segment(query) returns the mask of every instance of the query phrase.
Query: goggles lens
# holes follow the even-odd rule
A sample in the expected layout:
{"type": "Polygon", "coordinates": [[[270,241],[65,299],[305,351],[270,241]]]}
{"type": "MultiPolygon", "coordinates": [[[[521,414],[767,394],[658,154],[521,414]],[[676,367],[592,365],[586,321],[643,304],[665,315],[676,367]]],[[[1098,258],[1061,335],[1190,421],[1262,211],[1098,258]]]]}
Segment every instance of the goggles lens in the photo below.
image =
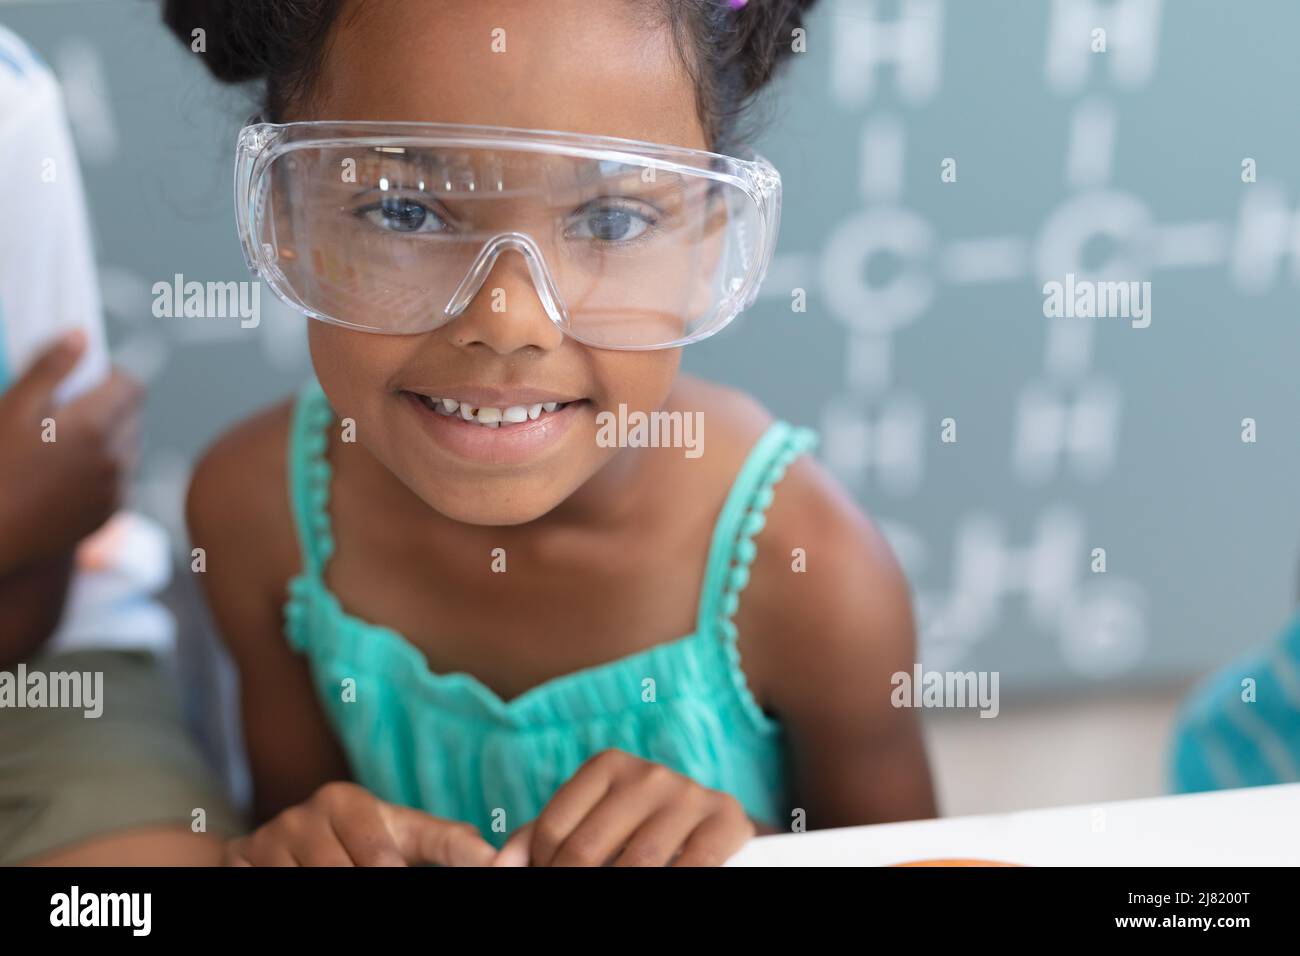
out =
{"type": "Polygon", "coordinates": [[[543,137],[439,135],[319,137],[308,123],[246,128],[241,140],[240,225],[250,263],[285,300],[316,318],[363,330],[401,334],[429,331],[451,321],[483,294],[494,311],[540,307],[564,332],[589,345],[614,349],[670,348],[714,333],[752,301],[772,247],[780,184],[770,166],[701,152],[653,147],[651,155],[603,146],[591,148],[543,137]]]}

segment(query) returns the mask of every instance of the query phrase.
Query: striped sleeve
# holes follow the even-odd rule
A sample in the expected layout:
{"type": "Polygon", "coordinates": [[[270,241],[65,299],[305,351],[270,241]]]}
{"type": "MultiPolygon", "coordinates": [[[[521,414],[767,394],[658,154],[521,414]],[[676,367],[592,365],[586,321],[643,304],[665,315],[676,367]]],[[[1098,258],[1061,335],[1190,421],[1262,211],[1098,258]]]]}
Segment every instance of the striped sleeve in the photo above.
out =
{"type": "Polygon", "coordinates": [[[1170,755],[1170,782],[1173,792],[1190,792],[1300,781],[1300,617],[1296,618],[1282,636],[1267,648],[1229,666],[1196,689],[1181,710],[1177,720],[1170,755]]]}

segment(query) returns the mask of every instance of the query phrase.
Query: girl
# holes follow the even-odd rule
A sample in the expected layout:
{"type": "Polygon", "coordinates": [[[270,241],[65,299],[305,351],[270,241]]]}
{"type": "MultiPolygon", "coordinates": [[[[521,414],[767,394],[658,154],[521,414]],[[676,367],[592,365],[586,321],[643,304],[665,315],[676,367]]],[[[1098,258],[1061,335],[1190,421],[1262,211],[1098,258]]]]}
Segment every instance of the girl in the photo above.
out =
{"type": "Polygon", "coordinates": [[[264,114],[241,135],[236,186],[240,229],[251,266],[305,314],[316,383],[222,437],[197,464],[187,506],[193,543],[207,552],[206,590],[238,668],[259,830],[226,848],[232,864],[720,864],[758,830],[851,825],[934,815],[931,785],[916,715],[890,706],[891,674],[913,668],[914,632],[905,582],[881,537],[808,456],[812,433],[776,421],[750,397],[679,373],[680,347],[719,329],[752,299],[775,234],[779,180],[761,161],[734,158],[740,110],[769,81],[809,3],[792,0],[491,0],[302,0],[298,2],[169,2],[167,22],[184,42],[206,29],[205,63],[222,81],[266,80],[264,114]],[[706,440],[689,453],[630,437],[611,443],[609,422],[640,413],[665,424],[702,421],[706,440]]]}

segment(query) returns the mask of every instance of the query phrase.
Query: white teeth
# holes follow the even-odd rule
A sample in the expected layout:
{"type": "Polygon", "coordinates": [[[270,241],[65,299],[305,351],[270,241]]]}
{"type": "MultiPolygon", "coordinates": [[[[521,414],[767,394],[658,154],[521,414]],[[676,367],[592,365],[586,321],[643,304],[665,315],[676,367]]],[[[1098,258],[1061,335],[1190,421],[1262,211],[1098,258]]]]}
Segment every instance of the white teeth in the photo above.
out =
{"type": "Polygon", "coordinates": [[[497,429],[502,424],[516,424],[538,419],[543,413],[552,413],[564,407],[569,403],[550,402],[509,406],[504,408],[474,405],[454,399],[419,395],[420,400],[430,409],[444,416],[453,417],[459,414],[462,420],[497,429]]]}
{"type": "Polygon", "coordinates": [[[422,395],[418,395],[420,401],[431,410],[441,414],[447,414],[440,405],[438,399],[422,395]]]}

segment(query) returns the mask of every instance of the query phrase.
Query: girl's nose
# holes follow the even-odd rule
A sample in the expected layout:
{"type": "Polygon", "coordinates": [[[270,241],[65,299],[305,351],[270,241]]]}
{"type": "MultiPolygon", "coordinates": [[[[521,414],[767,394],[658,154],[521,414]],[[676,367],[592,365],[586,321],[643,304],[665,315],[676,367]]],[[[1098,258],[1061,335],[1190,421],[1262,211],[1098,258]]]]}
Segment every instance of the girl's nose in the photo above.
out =
{"type": "Polygon", "coordinates": [[[502,355],[530,346],[546,350],[557,348],[565,337],[550,315],[562,308],[537,246],[521,234],[511,234],[488,243],[451,301],[451,310],[458,313],[447,327],[453,343],[459,346],[482,344],[502,355]]]}

